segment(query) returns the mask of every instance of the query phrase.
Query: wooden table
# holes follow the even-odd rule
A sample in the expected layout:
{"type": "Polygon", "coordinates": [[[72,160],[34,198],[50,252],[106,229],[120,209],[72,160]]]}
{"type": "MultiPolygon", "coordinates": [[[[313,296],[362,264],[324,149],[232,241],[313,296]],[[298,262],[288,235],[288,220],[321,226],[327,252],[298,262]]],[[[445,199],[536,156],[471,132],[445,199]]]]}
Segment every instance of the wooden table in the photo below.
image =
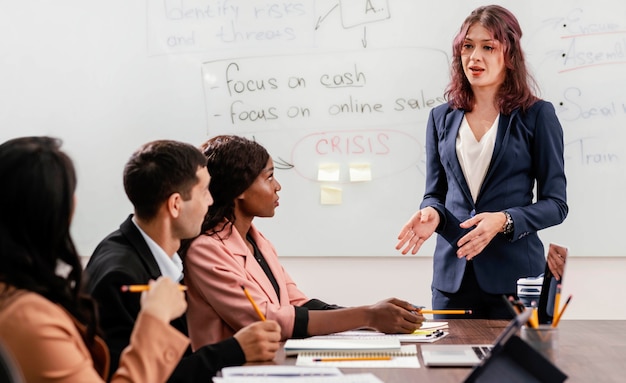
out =
{"type": "MultiPolygon", "coordinates": [[[[621,383],[626,381],[626,321],[616,320],[562,320],[559,326],[559,353],[556,365],[568,376],[567,383],[621,383]]],[[[448,383],[461,383],[468,375],[472,368],[432,368],[424,367],[421,355],[418,351],[421,368],[413,369],[371,368],[367,369],[347,368],[341,370],[345,373],[371,372],[387,383],[425,382],[448,383]]],[[[435,344],[491,343],[509,322],[496,320],[475,320],[449,319],[450,334],[435,344]]],[[[273,364],[294,365],[296,357],[285,357],[284,352],[280,351],[273,364]]]]}

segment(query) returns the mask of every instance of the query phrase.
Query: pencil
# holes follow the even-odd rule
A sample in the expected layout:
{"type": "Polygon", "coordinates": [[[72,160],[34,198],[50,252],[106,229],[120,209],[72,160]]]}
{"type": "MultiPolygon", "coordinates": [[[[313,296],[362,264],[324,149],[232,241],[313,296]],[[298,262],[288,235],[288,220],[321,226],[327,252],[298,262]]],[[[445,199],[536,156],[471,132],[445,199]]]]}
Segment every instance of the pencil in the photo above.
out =
{"type": "MultiPolygon", "coordinates": [[[[150,290],[150,285],[122,285],[120,289],[123,292],[141,292],[150,290]]],[[[178,285],[180,291],[185,291],[187,290],[187,286],[183,285],[178,285]]]]}
{"type": "Polygon", "coordinates": [[[553,322],[554,320],[554,319],[558,314],[560,306],[561,288],[561,284],[557,284],[556,288],[556,292],[554,300],[553,317],[553,322]]]}
{"type": "Polygon", "coordinates": [[[528,320],[528,324],[533,328],[537,328],[539,327],[538,316],[538,310],[535,303],[535,305],[529,309],[533,311],[532,312],[528,320]]]}
{"type": "Polygon", "coordinates": [[[252,297],[247,290],[242,284],[241,287],[244,293],[252,305],[259,317],[262,321],[265,321],[266,319],[264,315],[261,311],[260,309],[255,302],[252,297]]]}
{"type": "Polygon", "coordinates": [[[460,315],[467,314],[472,314],[472,310],[420,310],[417,312],[424,314],[462,314],[460,315]]]}
{"type": "Polygon", "coordinates": [[[390,360],[393,358],[390,356],[379,356],[377,357],[338,357],[320,358],[316,358],[312,360],[315,362],[325,362],[346,361],[367,361],[386,360],[390,360]]]}
{"type": "Polygon", "coordinates": [[[563,306],[563,307],[556,316],[553,321],[552,326],[553,327],[557,327],[558,324],[563,314],[569,303],[572,298],[572,295],[569,295],[563,306]]]}

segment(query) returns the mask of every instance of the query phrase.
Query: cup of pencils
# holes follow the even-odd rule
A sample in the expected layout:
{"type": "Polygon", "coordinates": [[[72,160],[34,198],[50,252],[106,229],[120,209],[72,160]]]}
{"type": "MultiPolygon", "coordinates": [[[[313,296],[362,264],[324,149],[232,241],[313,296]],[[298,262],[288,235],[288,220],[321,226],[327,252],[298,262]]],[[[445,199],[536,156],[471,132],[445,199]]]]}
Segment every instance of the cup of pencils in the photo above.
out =
{"type": "Polygon", "coordinates": [[[558,355],[559,331],[558,327],[553,326],[550,324],[541,324],[535,327],[526,325],[522,326],[520,334],[522,339],[547,359],[554,364],[556,362],[558,355]]]}

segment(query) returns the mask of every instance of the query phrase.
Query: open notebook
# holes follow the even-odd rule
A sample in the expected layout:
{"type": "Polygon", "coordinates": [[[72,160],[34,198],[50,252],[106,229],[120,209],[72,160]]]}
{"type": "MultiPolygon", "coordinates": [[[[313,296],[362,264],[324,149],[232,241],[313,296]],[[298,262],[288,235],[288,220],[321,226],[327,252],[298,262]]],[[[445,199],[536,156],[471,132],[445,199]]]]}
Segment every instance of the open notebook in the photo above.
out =
{"type": "Polygon", "coordinates": [[[334,352],[303,352],[299,353],[296,361],[296,366],[317,367],[365,368],[419,368],[420,364],[417,355],[417,350],[415,345],[402,345],[400,349],[396,351],[364,352],[354,352],[348,353],[342,352],[338,353],[334,352]]]}
{"type": "Polygon", "coordinates": [[[364,340],[373,339],[396,338],[402,343],[433,343],[443,338],[448,335],[448,322],[425,321],[420,328],[409,334],[386,334],[381,332],[370,330],[352,330],[324,335],[315,336],[309,339],[317,340],[318,339],[341,339],[364,340]]]}
{"type": "Polygon", "coordinates": [[[527,322],[532,310],[528,309],[511,320],[494,342],[494,344],[458,344],[454,345],[450,344],[440,345],[429,344],[421,345],[422,358],[426,366],[456,367],[471,366],[478,365],[483,359],[487,358],[495,347],[503,347],[507,340],[517,332],[523,324],[527,322]]]}
{"type": "Polygon", "coordinates": [[[285,343],[284,348],[286,356],[296,355],[302,352],[328,352],[344,354],[348,354],[362,352],[396,352],[400,351],[400,341],[396,338],[357,339],[351,338],[322,338],[313,337],[302,339],[288,339],[285,343]]]}

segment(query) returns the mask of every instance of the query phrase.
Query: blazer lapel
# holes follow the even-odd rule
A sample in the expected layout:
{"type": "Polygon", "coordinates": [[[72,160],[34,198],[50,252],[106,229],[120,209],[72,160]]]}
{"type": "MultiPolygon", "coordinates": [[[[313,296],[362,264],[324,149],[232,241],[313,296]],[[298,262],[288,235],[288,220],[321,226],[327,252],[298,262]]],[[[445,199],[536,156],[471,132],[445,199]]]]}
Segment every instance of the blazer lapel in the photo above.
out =
{"type": "Polygon", "coordinates": [[[126,238],[130,244],[134,247],[146,270],[152,279],[156,279],[162,275],[159,267],[149,247],[140,232],[132,221],[132,214],[120,225],[120,231],[126,238]]]}
{"type": "MultiPolygon", "coordinates": [[[[279,299],[269,279],[259,264],[256,260],[238,231],[233,229],[232,233],[225,241],[229,242],[228,247],[232,245],[233,253],[242,257],[244,267],[249,275],[261,288],[272,303],[278,303],[279,299]]],[[[251,232],[256,229],[251,228],[251,232]]],[[[253,236],[256,242],[256,236],[253,236]]],[[[257,247],[259,244],[257,240],[257,247]]]]}
{"type": "Polygon", "coordinates": [[[468,202],[473,206],[473,199],[458,159],[456,152],[456,140],[461,123],[464,115],[464,111],[456,109],[450,112],[444,122],[444,142],[443,147],[446,153],[441,153],[441,158],[446,159],[446,163],[448,168],[456,180],[463,194],[468,202]]]}
{"type": "MultiPolygon", "coordinates": [[[[150,276],[150,278],[155,280],[163,275],[149,247],[145,241],[141,233],[132,221],[132,214],[120,225],[120,231],[135,250],[145,268],[145,270],[150,276]]],[[[187,326],[186,313],[184,313],[179,317],[174,319],[170,322],[175,328],[184,334],[188,336],[188,330],[187,326]]]]}

